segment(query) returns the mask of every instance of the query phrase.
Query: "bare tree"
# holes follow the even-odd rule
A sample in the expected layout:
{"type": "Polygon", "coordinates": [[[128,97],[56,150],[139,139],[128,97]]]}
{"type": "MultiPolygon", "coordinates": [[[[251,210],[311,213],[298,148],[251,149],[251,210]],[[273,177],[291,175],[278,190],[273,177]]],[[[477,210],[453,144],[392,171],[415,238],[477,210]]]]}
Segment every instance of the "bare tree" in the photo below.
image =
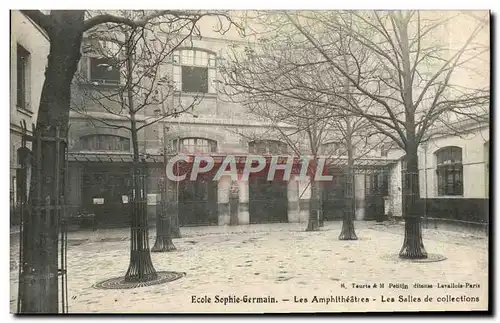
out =
{"type": "Polygon", "coordinates": [[[26,313],[54,313],[58,312],[57,235],[57,225],[48,226],[52,232],[42,232],[38,237],[33,234],[40,218],[45,217],[55,221],[59,215],[57,207],[60,196],[54,196],[53,192],[64,192],[62,180],[55,183],[54,179],[60,178],[60,170],[53,167],[54,164],[64,165],[65,159],[64,149],[60,149],[56,140],[44,140],[48,138],[56,138],[61,133],[66,133],[68,128],[71,93],[71,85],[80,59],[83,34],[91,29],[104,23],[129,26],[133,29],[142,27],[154,21],[184,21],[195,25],[203,16],[214,15],[227,19],[232,26],[231,18],[223,12],[185,11],[181,10],[139,11],[138,18],[132,19],[108,13],[92,13],[81,10],[52,10],[49,15],[37,10],[23,10],[22,12],[46,31],[50,42],[50,48],[44,83],[41,94],[36,127],[37,136],[44,139],[32,144],[33,155],[40,157],[32,159],[32,167],[36,176],[31,177],[30,193],[28,200],[29,208],[23,224],[24,237],[28,237],[21,242],[23,250],[22,273],[28,273],[32,279],[20,280],[19,287],[20,306],[19,311],[26,313]],[[50,272],[50,279],[45,283],[45,275],[50,272]],[[48,214],[41,214],[42,205],[44,210],[48,214]]]}
{"type": "Polygon", "coordinates": [[[376,133],[363,118],[347,113],[345,109],[339,109],[337,105],[346,105],[345,101],[325,89],[346,85],[319,55],[311,55],[311,46],[297,37],[298,33],[289,28],[290,24],[285,17],[270,13],[262,13],[253,17],[253,23],[261,25],[258,45],[247,45],[244,49],[234,48],[230,51],[228,59],[221,67],[223,87],[222,92],[228,99],[242,103],[248,107],[250,112],[271,124],[271,129],[292,148],[293,152],[299,156],[308,155],[312,157],[309,167],[311,193],[309,219],[306,231],[316,231],[323,221],[321,209],[322,195],[320,181],[314,180],[317,169],[316,163],[319,156],[328,157],[327,167],[339,167],[344,169],[344,192],[346,203],[343,226],[339,239],[344,240],[357,239],[354,228],[354,161],[364,156],[377,146],[366,140],[376,133]],[[328,150],[327,144],[332,142],[345,144],[328,150]],[[338,156],[347,153],[347,163],[338,156]],[[293,126],[293,130],[282,126],[285,124],[293,126]],[[306,140],[296,140],[297,136],[306,140]]]}
{"type": "MultiPolygon", "coordinates": [[[[74,106],[73,110],[83,115],[89,120],[102,126],[114,129],[125,129],[131,132],[134,164],[139,165],[139,155],[138,132],[143,129],[167,118],[176,118],[181,114],[186,113],[202,100],[202,96],[196,96],[188,105],[183,105],[181,101],[175,102],[174,97],[174,87],[168,69],[168,62],[172,54],[179,46],[188,42],[195,32],[180,37],[179,33],[187,25],[159,23],[150,27],[130,30],[128,26],[120,26],[113,28],[105,28],[87,36],[89,53],[97,56],[104,61],[108,69],[116,69],[124,83],[116,87],[103,86],[97,83],[90,88],[82,88],[82,92],[74,95],[74,106]],[[107,113],[105,117],[98,115],[88,107],[95,107],[107,113]],[[162,109],[155,109],[155,115],[150,112],[145,115],[145,110],[158,107],[162,109]],[[109,121],[122,118],[122,122],[109,121]]],[[[161,181],[162,203],[162,209],[157,211],[157,235],[155,244],[152,251],[159,252],[175,250],[171,234],[172,216],[178,212],[166,212],[167,207],[175,200],[174,196],[166,203],[169,182],[163,168],[161,181]]],[[[87,83],[87,76],[82,73],[76,75],[77,80],[87,83]]],[[[165,167],[166,167],[168,151],[163,151],[165,167]]],[[[189,26],[194,29],[194,25],[189,26]]]]}
{"type": "MultiPolygon", "coordinates": [[[[154,26],[150,28],[132,28],[123,25],[116,28],[111,28],[88,35],[90,51],[104,61],[108,70],[117,69],[124,84],[115,87],[103,86],[98,83],[79,96],[79,104],[74,106],[74,110],[84,115],[92,121],[113,129],[125,129],[131,132],[134,171],[132,197],[130,205],[132,206],[131,245],[130,265],[125,280],[146,280],[154,278],[155,272],[150,258],[147,219],[147,215],[143,201],[145,193],[142,182],[147,173],[140,161],[138,135],[139,131],[166,118],[175,117],[187,111],[199,102],[201,98],[197,97],[187,106],[167,104],[167,109],[165,101],[173,95],[173,87],[167,73],[167,61],[174,50],[188,38],[191,34],[178,41],[178,31],[186,26],[154,26]],[[161,112],[154,115],[144,113],[147,108],[162,106],[161,112]],[[105,117],[97,116],[87,108],[95,106],[106,113],[105,117]],[[111,115],[126,120],[123,122],[109,121],[111,115]],[[175,29],[165,33],[166,28],[175,29]],[[142,204],[142,208],[136,206],[142,204]],[[162,32],[157,30],[161,27],[162,32]]],[[[159,252],[176,250],[170,234],[171,213],[164,208],[157,215],[157,238],[153,251],[159,252]]],[[[83,82],[87,82],[86,75],[77,75],[77,79],[81,77],[83,82]]],[[[168,185],[165,175],[161,184],[168,185]]],[[[162,194],[168,187],[162,187],[162,194]]],[[[164,200],[167,194],[163,194],[162,200],[164,200]]],[[[161,201],[164,206],[167,201],[161,201]]]]}
{"type": "Polygon", "coordinates": [[[377,129],[393,140],[405,153],[406,169],[403,186],[405,226],[405,238],[399,257],[414,259],[427,257],[422,240],[420,223],[418,161],[417,151],[419,144],[428,139],[432,128],[445,125],[451,120],[459,118],[481,118],[488,109],[489,99],[488,76],[484,75],[475,78],[475,84],[467,84],[466,79],[477,73],[488,59],[489,45],[483,34],[487,31],[487,20],[467,20],[467,16],[451,12],[437,14],[416,11],[392,12],[364,12],[284,12],[288,19],[300,33],[329,64],[337,73],[348,81],[351,87],[349,97],[362,97],[371,102],[372,108],[367,111],[355,104],[349,103],[349,111],[365,118],[377,129]],[[345,56],[337,57],[333,55],[341,37],[352,39],[353,46],[347,48],[348,59],[357,66],[356,71],[349,70],[341,63],[345,56]],[[452,23],[468,23],[471,28],[467,36],[455,34],[452,42],[452,23]],[[358,64],[358,56],[349,50],[356,47],[366,49],[370,56],[368,64],[358,64]]]}

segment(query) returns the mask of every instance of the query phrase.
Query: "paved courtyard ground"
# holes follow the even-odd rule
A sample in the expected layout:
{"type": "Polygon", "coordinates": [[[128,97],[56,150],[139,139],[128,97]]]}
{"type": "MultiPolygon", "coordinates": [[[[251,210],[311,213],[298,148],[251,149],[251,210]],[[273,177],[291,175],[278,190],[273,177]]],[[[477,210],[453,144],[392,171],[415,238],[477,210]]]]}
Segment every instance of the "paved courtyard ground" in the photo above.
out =
{"type": "MultiPolygon", "coordinates": [[[[424,245],[429,254],[443,254],[447,259],[440,262],[417,263],[399,261],[395,256],[403,243],[403,226],[394,224],[379,225],[362,221],[356,222],[358,241],[338,241],[341,222],[326,223],[320,232],[304,232],[305,224],[279,224],[226,227],[205,227],[181,228],[183,238],[173,240],[179,251],[167,253],[152,253],[153,263],[157,271],[172,271],[185,272],[186,276],[170,283],[126,290],[103,290],[92,287],[95,283],[126,274],[129,258],[129,231],[125,229],[71,232],[68,236],[68,269],[69,309],[70,313],[218,312],[313,312],[416,310],[466,310],[487,308],[488,282],[488,238],[482,232],[455,232],[446,230],[424,229],[424,245]],[[239,303],[217,303],[222,299],[241,298],[239,303]],[[432,284],[432,288],[413,288],[415,283],[432,284]],[[210,303],[193,302],[193,297],[199,300],[210,299],[210,303]],[[438,288],[437,284],[450,284],[445,288],[438,288]],[[262,303],[273,298],[276,303],[262,303]],[[255,298],[253,304],[245,301],[250,298],[255,298]]],[[[16,311],[19,241],[14,233],[11,237],[11,313],[16,311]]],[[[153,245],[155,233],[152,229],[149,234],[153,245]]]]}

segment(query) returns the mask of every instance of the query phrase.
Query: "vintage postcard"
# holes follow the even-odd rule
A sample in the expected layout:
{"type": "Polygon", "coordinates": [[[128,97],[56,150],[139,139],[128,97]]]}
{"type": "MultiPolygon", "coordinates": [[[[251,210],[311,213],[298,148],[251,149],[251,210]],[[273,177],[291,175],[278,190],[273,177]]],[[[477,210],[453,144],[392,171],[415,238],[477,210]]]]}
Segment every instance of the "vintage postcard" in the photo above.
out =
{"type": "Polygon", "coordinates": [[[157,10],[10,10],[10,313],[316,313],[458,311],[489,311],[490,101],[490,11],[374,10],[157,10]]]}

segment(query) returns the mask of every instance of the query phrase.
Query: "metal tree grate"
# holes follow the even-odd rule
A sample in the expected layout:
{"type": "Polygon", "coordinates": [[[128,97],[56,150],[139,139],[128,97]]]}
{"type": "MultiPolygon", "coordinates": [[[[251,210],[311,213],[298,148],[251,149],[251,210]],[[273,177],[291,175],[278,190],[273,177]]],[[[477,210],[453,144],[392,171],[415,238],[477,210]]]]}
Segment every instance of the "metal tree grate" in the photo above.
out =
{"type": "Polygon", "coordinates": [[[64,132],[58,127],[52,127],[38,128],[32,125],[32,135],[28,134],[27,123],[23,119],[21,123],[22,139],[19,154],[20,161],[19,202],[21,210],[18,296],[17,309],[18,313],[68,313],[67,274],[67,231],[63,220],[66,212],[67,156],[67,128],[64,132]],[[42,154],[44,147],[49,147],[50,154],[42,154]],[[33,152],[27,148],[27,141],[32,143],[33,152]],[[34,194],[28,199],[31,187],[34,194]]]}
{"type": "Polygon", "coordinates": [[[434,254],[430,253],[432,254],[428,254],[427,258],[417,259],[412,259],[400,258],[398,254],[391,254],[382,256],[382,259],[390,261],[401,262],[425,263],[436,262],[444,261],[448,258],[444,256],[439,254],[434,254]]]}
{"type": "Polygon", "coordinates": [[[141,282],[131,282],[125,281],[125,277],[118,277],[109,279],[98,283],[93,285],[94,288],[99,289],[130,289],[149,286],[162,284],[174,281],[186,276],[186,273],[180,272],[163,271],[161,272],[157,272],[157,279],[141,282]]]}

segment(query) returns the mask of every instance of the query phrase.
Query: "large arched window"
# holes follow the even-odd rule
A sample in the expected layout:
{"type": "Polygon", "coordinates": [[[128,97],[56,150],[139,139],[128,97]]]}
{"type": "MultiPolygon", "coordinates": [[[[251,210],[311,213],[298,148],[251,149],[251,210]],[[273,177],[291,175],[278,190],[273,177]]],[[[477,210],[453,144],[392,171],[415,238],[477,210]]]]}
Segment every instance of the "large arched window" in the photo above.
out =
{"type": "Polygon", "coordinates": [[[214,84],[216,67],[216,57],[214,53],[198,49],[183,49],[174,52],[173,59],[173,78],[177,91],[196,93],[214,93],[216,92],[214,84]]]}
{"type": "Polygon", "coordinates": [[[97,134],[95,135],[90,135],[84,136],[80,138],[82,150],[99,151],[121,151],[130,152],[130,140],[131,139],[114,135],[97,134]]]}
{"type": "Polygon", "coordinates": [[[462,148],[450,146],[442,148],[436,152],[437,166],[437,173],[438,195],[441,196],[448,195],[452,196],[463,195],[463,176],[462,153],[462,148]]]}
{"type": "Polygon", "coordinates": [[[178,150],[179,152],[186,153],[205,153],[216,152],[217,148],[217,143],[216,141],[204,138],[197,138],[194,137],[190,138],[183,138],[178,140],[176,139],[172,141],[172,145],[174,148],[174,150],[178,150]]]}
{"type": "Polygon", "coordinates": [[[259,140],[257,141],[253,141],[249,143],[249,152],[253,154],[269,154],[274,155],[283,154],[287,154],[287,144],[276,140],[259,140]]]}

